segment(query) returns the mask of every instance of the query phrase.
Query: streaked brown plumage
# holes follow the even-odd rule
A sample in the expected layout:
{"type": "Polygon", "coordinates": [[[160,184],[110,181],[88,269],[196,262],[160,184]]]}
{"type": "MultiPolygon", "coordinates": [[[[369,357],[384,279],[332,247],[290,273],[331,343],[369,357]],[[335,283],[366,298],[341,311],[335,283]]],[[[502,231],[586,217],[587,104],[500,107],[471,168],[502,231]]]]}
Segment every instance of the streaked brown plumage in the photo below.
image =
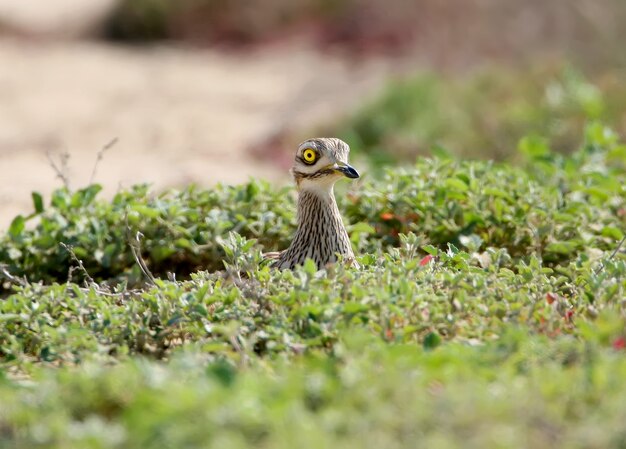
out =
{"type": "Polygon", "coordinates": [[[281,269],[291,269],[304,263],[307,258],[313,259],[319,269],[323,268],[329,263],[336,262],[338,254],[351,263],[357,266],[347,232],[345,228],[334,196],[333,187],[337,180],[346,177],[354,179],[359,177],[358,172],[348,164],[349,146],[338,138],[314,138],[304,142],[299,146],[292,171],[298,190],[298,209],[297,213],[298,227],[290,247],[280,253],[267,254],[267,256],[275,259],[271,266],[281,269]]]}

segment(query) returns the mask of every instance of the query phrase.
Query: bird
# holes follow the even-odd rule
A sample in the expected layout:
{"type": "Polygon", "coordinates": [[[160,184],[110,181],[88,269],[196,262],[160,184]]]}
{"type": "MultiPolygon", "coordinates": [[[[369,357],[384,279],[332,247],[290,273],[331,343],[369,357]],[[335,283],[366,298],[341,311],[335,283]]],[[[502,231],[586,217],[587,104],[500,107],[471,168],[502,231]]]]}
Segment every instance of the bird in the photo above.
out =
{"type": "Polygon", "coordinates": [[[334,185],[341,178],[356,179],[360,177],[359,172],[348,163],[350,148],[347,143],[337,138],[311,138],[301,143],[297,150],[291,173],[294,179],[298,193],[297,210],[297,229],[289,247],[281,252],[269,253],[265,256],[274,259],[270,267],[281,269],[292,269],[299,265],[303,265],[307,258],[313,259],[319,271],[338,260],[338,255],[342,256],[344,261],[355,268],[359,267],[354,255],[349,237],[343,222],[334,194],[334,185]]]}

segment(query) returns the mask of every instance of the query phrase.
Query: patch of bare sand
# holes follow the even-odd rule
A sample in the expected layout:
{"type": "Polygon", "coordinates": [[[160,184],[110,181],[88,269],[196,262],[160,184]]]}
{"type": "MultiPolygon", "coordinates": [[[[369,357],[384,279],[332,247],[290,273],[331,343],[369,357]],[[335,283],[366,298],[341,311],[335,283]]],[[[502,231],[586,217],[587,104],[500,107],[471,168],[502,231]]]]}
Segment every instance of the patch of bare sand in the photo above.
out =
{"type": "Polygon", "coordinates": [[[51,191],[60,184],[46,158],[46,152],[70,152],[69,177],[72,187],[85,186],[89,181],[98,150],[114,137],[119,142],[105,154],[94,181],[104,184],[106,195],[136,183],[151,183],[155,190],[192,183],[208,187],[218,182],[237,183],[252,177],[284,182],[289,178],[284,167],[254,159],[246,150],[281,129],[319,122],[342,113],[384,82],[390,66],[381,60],[352,64],[339,57],[324,55],[300,46],[270,48],[247,54],[229,55],[217,52],[166,48],[123,48],[94,43],[75,42],[51,43],[0,40],[0,228],[4,228],[16,214],[31,212],[31,191],[39,191],[48,199],[51,191]]]}
{"type": "Polygon", "coordinates": [[[23,35],[37,36],[74,37],[97,34],[106,18],[113,10],[120,0],[47,0],[43,1],[37,0],[0,0],[0,29],[5,27],[23,35]]]}

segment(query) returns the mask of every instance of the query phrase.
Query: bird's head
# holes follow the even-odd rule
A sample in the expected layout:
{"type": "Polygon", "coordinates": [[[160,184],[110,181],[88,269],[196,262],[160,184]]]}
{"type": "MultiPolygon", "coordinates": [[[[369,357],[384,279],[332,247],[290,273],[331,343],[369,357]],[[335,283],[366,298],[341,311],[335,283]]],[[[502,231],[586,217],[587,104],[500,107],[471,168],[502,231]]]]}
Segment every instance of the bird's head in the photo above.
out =
{"type": "Polygon", "coordinates": [[[337,138],[314,138],[305,141],[299,145],[296,155],[292,173],[299,189],[316,190],[329,193],[337,180],[345,177],[354,179],[360,176],[356,169],[348,165],[348,157],[350,149],[347,143],[337,138]]]}

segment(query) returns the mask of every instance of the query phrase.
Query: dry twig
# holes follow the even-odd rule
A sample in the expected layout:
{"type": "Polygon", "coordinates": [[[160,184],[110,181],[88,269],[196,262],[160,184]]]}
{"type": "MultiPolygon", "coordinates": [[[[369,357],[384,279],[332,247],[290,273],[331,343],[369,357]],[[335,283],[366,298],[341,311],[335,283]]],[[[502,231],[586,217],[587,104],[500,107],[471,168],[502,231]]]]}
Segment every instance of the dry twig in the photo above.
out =
{"type": "Polygon", "coordinates": [[[134,258],[141,270],[144,275],[148,280],[151,285],[156,286],[156,279],[151,272],[143,258],[141,256],[141,238],[143,238],[143,234],[141,232],[137,231],[133,237],[132,231],[128,223],[128,218],[127,214],[125,220],[126,224],[126,228],[127,240],[129,244],[134,258]]]}
{"type": "MultiPolygon", "coordinates": [[[[76,255],[74,251],[72,246],[61,242],[60,245],[69,253],[72,260],[77,264],[78,268],[84,275],[86,281],[88,285],[98,285],[90,275],[84,266],[82,261],[76,255]]],[[[71,271],[70,276],[71,278],[71,271]]]]}
{"type": "Polygon", "coordinates": [[[60,153],[59,160],[59,164],[56,163],[50,150],[46,151],[46,155],[50,165],[56,174],[57,178],[61,179],[65,187],[69,189],[70,187],[68,172],[69,172],[68,163],[70,155],[67,151],[60,153]]]}
{"type": "MultiPolygon", "coordinates": [[[[618,253],[625,242],[626,240],[626,235],[625,235],[611,254],[607,260],[608,261],[612,260],[618,253]]],[[[603,270],[605,266],[604,262],[600,264],[600,265],[595,271],[594,269],[594,274],[598,274],[603,270]]]]}
{"type": "Polygon", "coordinates": [[[89,181],[89,185],[93,184],[99,163],[102,161],[104,153],[111,148],[118,142],[118,138],[115,137],[98,151],[97,155],[89,181]]]}
{"type": "Polygon", "coordinates": [[[6,264],[0,264],[0,275],[6,279],[10,282],[17,285],[24,287],[28,285],[28,281],[26,279],[18,277],[10,273],[6,264]]]}

